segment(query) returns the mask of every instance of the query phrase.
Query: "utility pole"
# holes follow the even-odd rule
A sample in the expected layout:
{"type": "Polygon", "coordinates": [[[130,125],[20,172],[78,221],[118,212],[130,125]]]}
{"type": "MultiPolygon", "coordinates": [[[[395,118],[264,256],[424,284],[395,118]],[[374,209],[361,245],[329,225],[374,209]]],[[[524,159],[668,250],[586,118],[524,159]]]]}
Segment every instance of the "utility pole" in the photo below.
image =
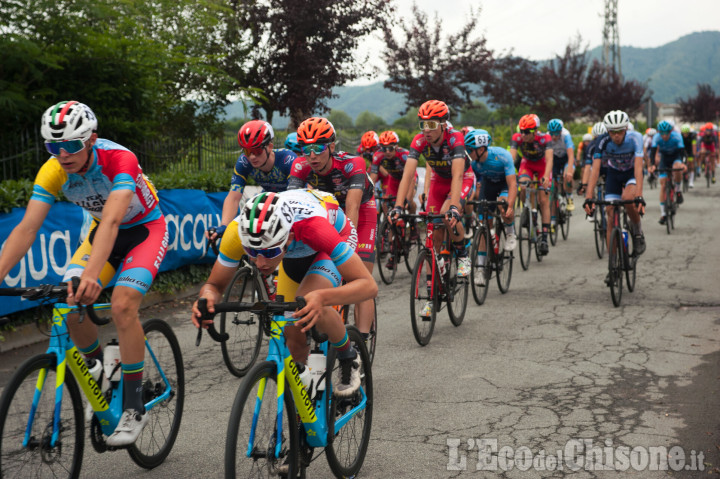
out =
{"type": "Polygon", "coordinates": [[[617,19],[617,10],[618,0],[605,0],[604,22],[603,33],[603,64],[615,70],[622,80],[619,34],[617,19]]]}

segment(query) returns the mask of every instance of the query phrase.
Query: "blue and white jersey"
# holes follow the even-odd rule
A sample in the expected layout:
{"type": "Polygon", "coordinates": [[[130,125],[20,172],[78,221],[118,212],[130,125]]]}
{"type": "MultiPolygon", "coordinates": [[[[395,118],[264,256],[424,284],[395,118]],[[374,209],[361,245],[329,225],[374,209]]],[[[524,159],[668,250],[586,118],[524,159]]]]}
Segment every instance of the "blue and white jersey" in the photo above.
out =
{"type": "Polygon", "coordinates": [[[575,146],[570,133],[566,128],[563,128],[561,134],[557,139],[554,138],[553,137],[549,147],[553,149],[553,156],[561,158],[568,158],[567,149],[571,148],[573,151],[575,146]]]}
{"type": "Polygon", "coordinates": [[[247,182],[248,177],[252,178],[264,191],[271,192],[278,192],[287,190],[288,180],[292,165],[297,156],[293,151],[285,149],[273,150],[275,154],[275,160],[273,168],[267,173],[253,167],[245,155],[241,154],[236,163],[231,182],[230,192],[237,191],[242,192],[247,182]]]}
{"type": "Polygon", "coordinates": [[[685,148],[682,136],[678,131],[671,131],[667,141],[663,140],[659,132],[655,134],[652,140],[652,148],[658,148],[662,157],[673,158],[682,157],[685,148]]]}
{"type": "Polygon", "coordinates": [[[609,134],[605,134],[599,137],[598,147],[594,153],[592,158],[600,158],[604,161],[607,161],[608,167],[620,171],[627,171],[633,169],[636,157],[643,158],[643,143],[641,134],[636,131],[632,131],[628,130],[622,143],[618,145],[612,140],[609,134]]]}
{"type": "Polygon", "coordinates": [[[475,174],[478,181],[503,182],[505,181],[506,176],[515,175],[515,169],[511,154],[505,149],[498,147],[489,147],[487,159],[483,162],[475,161],[471,162],[471,166],[475,174]]]}

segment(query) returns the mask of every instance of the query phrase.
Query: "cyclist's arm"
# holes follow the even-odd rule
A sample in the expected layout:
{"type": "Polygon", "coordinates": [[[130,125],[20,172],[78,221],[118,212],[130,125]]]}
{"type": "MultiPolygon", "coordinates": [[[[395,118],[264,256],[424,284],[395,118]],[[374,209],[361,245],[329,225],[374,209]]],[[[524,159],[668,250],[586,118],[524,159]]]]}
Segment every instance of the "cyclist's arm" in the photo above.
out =
{"type": "MultiPolygon", "coordinates": [[[[216,261],[213,267],[206,283],[201,288],[199,294],[199,298],[207,298],[208,312],[214,312],[214,305],[220,301],[223,293],[227,286],[230,282],[237,268],[225,266],[218,261],[216,261]]],[[[200,313],[197,307],[197,300],[192,307],[192,319],[193,323],[197,328],[200,313]]],[[[212,322],[208,321],[204,326],[205,328],[212,322]]]]}
{"type": "Polygon", "coordinates": [[[635,156],[634,170],[635,178],[637,186],[636,196],[642,196],[643,186],[643,156],[635,156]]]}
{"type": "Polygon", "coordinates": [[[517,195],[518,189],[517,182],[515,173],[514,175],[506,175],[506,182],[508,186],[508,204],[505,215],[507,219],[512,219],[514,211],[514,207],[517,195]]]}
{"type": "Polygon", "coordinates": [[[359,226],[358,219],[359,221],[359,211],[363,194],[363,190],[361,189],[354,188],[348,190],[346,198],[344,211],[347,216],[355,227],[357,229],[359,226]]]}
{"type": "Polygon", "coordinates": [[[585,195],[586,199],[594,199],[595,189],[599,176],[601,164],[601,158],[598,157],[593,159],[593,162],[591,168],[590,177],[588,183],[587,189],[585,195]]]}
{"type": "Polygon", "coordinates": [[[547,148],[545,152],[546,166],[543,176],[549,184],[551,177],[553,166],[553,159],[554,157],[552,148],[547,148]]]}
{"type": "Polygon", "coordinates": [[[236,190],[230,190],[227,195],[223,203],[221,222],[222,225],[228,225],[238,214],[238,209],[243,193],[243,189],[238,189],[236,190]]]}
{"type": "Polygon", "coordinates": [[[4,245],[0,254],[0,281],[1,283],[13,267],[18,263],[31,247],[36,237],[38,231],[42,225],[51,207],[51,203],[31,199],[28,203],[25,213],[21,221],[12,231],[4,245]]]}
{"type": "MultiPolygon", "coordinates": [[[[395,206],[399,207],[403,207],[405,199],[414,177],[418,162],[417,159],[409,157],[403,170],[403,176],[398,187],[396,202],[395,206]]],[[[427,181],[427,173],[430,168],[426,166],[426,183],[427,181]]]]}
{"type": "MultiPolygon", "coordinates": [[[[345,283],[340,287],[321,289],[313,291],[309,294],[317,294],[320,298],[323,306],[331,306],[339,304],[354,304],[377,297],[378,286],[368,269],[363,265],[360,257],[355,252],[348,260],[339,265],[336,265],[345,283]]],[[[303,315],[296,312],[296,317],[303,315]]]]}

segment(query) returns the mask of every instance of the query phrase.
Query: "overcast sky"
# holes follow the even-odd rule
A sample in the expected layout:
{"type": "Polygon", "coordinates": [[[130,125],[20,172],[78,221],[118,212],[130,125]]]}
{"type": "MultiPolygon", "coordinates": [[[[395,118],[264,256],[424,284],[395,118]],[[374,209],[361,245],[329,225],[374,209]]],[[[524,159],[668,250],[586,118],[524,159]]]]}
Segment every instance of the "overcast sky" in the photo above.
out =
{"type": "MultiPolygon", "coordinates": [[[[604,21],[604,0],[558,0],[547,2],[535,0],[415,0],[418,6],[432,18],[436,11],[444,27],[449,33],[457,31],[464,25],[470,13],[471,5],[475,10],[479,5],[482,9],[477,17],[478,31],[485,35],[488,47],[497,54],[512,49],[516,55],[535,60],[547,59],[562,53],[569,40],[579,32],[591,49],[602,44],[602,32],[604,21]]],[[[720,30],[720,0],[618,0],[618,21],[621,46],[656,47],[675,40],[691,32],[706,30],[720,30]]],[[[376,36],[362,44],[361,52],[372,52],[369,63],[382,69],[384,65],[380,59],[379,53],[385,44],[376,36]]],[[[410,18],[413,0],[394,0],[400,15],[410,18]]],[[[359,81],[354,84],[366,84],[380,79],[376,77],[372,80],[359,81]]]]}

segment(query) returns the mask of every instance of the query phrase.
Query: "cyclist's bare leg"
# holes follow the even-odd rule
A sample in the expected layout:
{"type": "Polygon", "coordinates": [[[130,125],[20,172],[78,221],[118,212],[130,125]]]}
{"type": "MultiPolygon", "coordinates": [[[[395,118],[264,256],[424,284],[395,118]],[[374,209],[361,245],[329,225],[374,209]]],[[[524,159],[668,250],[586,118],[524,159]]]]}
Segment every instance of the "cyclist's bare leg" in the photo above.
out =
{"type": "MultiPolygon", "coordinates": [[[[626,209],[630,222],[634,225],[640,225],[641,219],[638,209],[638,207],[635,203],[626,205],[626,209]]],[[[621,196],[622,200],[633,200],[637,195],[637,185],[633,184],[626,186],[621,196]]]]}
{"type": "MultiPolygon", "coordinates": [[[[374,317],[375,314],[374,301],[372,299],[356,304],[355,311],[355,324],[359,331],[366,334],[370,332],[374,317]]],[[[370,273],[372,274],[374,266],[374,262],[363,262],[363,264],[370,273]]]]}
{"type": "Polygon", "coordinates": [[[610,239],[611,239],[614,222],[615,207],[610,206],[606,206],[605,211],[607,219],[606,237],[608,252],[610,247],[610,239]]]}
{"type": "MultiPolygon", "coordinates": [[[[464,227],[461,220],[457,222],[454,229],[450,228],[448,220],[442,219],[445,225],[445,229],[449,232],[450,237],[453,242],[458,242],[464,240],[464,227]]],[[[445,213],[449,210],[450,204],[450,200],[446,199],[441,209],[441,214],[445,213]]]]}
{"type": "Polygon", "coordinates": [[[144,332],[139,317],[139,309],[144,295],[139,291],[133,288],[122,286],[116,286],[113,291],[111,303],[112,318],[117,330],[120,347],[120,353],[123,363],[130,364],[141,362],[144,360],[144,332]]]}

